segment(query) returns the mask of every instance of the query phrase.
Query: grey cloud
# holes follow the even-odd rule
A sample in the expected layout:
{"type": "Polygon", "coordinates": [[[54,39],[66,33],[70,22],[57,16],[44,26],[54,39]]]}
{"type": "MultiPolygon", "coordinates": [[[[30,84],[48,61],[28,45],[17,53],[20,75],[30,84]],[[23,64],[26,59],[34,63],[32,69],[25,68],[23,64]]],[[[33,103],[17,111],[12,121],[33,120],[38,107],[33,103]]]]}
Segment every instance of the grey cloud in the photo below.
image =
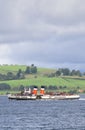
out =
{"type": "MultiPolygon", "coordinates": [[[[23,0],[18,0],[12,1],[10,0],[8,1],[7,0],[1,1],[1,9],[0,18],[1,16],[0,25],[0,32],[3,36],[3,40],[0,41],[3,42],[7,40],[9,41],[7,42],[12,42],[11,37],[13,40],[14,41],[20,41],[19,39],[21,38],[21,41],[27,39],[26,40],[26,41],[30,39],[30,38],[35,40],[36,39],[43,39],[47,37],[47,38],[53,35],[53,32],[59,32],[59,30],[67,29],[71,24],[71,28],[75,28],[75,23],[76,24],[85,23],[85,19],[84,14],[85,10],[84,6],[85,4],[84,0],[82,3],[80,0],[74,0],[67,2],[69,1],[65,0],[61,2],[58,0],[51,0],[47,1],[43,0],[40,1],[36,0],[31,0],[33,1],[25,0],[23,3],[23,0]],[[5,1],[5,5],[4,2],[4,1],[5,1]],[[72,26],[73,24],[74,26],[72,26]],[[5,32],[5,36],[4,34],[5,32]],[[8,34],[9,32],[9,36],[8,34]]],[[[69,29],[68,32],[66,33],[69,33],[69,29]]]]}
{"type": "MultiPolygon", "coordinates": [[[[3,44],[2,45],[3,48],[2,49],[3,54],[0,59],[5,63],[5,62],[13,64],[29,64],[27,65],[34,63],[34,64],[39,66],[56,67],[66,67],[80,69],[80,68],[83,69],[84,67],[85,62],[84,53],[85,46],[82,42],[82,44],[78,43],[47,43],[47,42],[43,44],[44,43],[40,43],[34,42],[25,43],[21,42],[23,43],[9,44],[5,44],[7,45],[3,47],[3,44]],[[8,50],[10,51],[5,51],[8,50]],[[3,56],[3,61],[2,59],[3,56]],[[8,52],[10,53],[7,53],[8,52]]],[[[1,53],[1,49],[0,51],[1,53]]]]}
{"type": "Polygon", "coordinates": [[[32,63],[42,64],[56,66],[60,66],[58,65],[65,66],[76,66],[76,64],[80,65],[76,67],[84,66],[85,60],[84,55],[85,43],[85,15],[84,17],[85,11],[85,1],[83,0],[70,0],[72,1],[64,0],[40,0],[42,1],[36,0],[13,0],[15,1],[9,0],[10,1],[4,0],[0,0],[0,46],[7,45],[9,49],[9,55],[8,53],[4,51],[5,56],[4,58],[6,62],[9,61],[9,63],[19,63],[23,64],[32,63]],[[6,56],[7,53],[7,58],[6,56]]]}
{"type": "Polygon", "coordinates": [[[78,62],[84,63],[85,61],[84,55],[84,51],[85,45],[83,44],[81,45],[77,43],[76,44],[72,43],[70,44],[66,43],[56,44],[57,43],[53,44],[51,44],[47,43],[49,44],[31,43],[24,43],[26,44],[22,44],[15,46],[15,45],[11,47],[12,48],[10,49],[14,51],[11,51],[11,58],[12,59],[15,61],[24,61],[26,63],[28,61],[35,61],[40,62],[51,63],[51,62],[55,64],[60,63],[80,63],[78,62]],[[16,48],[18,47],[19,49],[16,48]],[[16,56],[15,54],[16,51],[16,56]]]}

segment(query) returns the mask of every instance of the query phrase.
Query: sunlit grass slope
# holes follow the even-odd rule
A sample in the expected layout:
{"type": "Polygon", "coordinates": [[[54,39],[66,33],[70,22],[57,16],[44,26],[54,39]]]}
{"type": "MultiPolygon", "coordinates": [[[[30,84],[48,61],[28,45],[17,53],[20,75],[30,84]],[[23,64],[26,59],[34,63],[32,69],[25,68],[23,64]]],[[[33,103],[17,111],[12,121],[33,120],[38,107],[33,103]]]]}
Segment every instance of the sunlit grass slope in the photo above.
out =
{"type": "MultiPolygon", "coordinates": [[[[52,77],[50,78],[46,76],[46,74],[50,74],[55,72],[56,70],[57,69],[42,68],[37,68],[37,74],[35,75],[29,74],[31,75],[26,75],[26,78],[21,80],[14,80],[4,81],[0,81],[0,83],[6,83],[10,85],[11,87],[11,88],[20,86],[21,85],[28,86],[33,85],[37,85],[39,87],[42,85],[48,86],[50,85],[59,86],[57,87],[62,86],[66,86],[66,89],[71,89],[79,87],[81,89],[85,89],[85,79],[81,77],[52,77]]],[[[4,66],[0,66],[0,73],[7,74],[7,72],[11,72],[16,73],[20,68],[23,71],[25,71],[26,67],[25,65],[2,65],[4,66]]]]}

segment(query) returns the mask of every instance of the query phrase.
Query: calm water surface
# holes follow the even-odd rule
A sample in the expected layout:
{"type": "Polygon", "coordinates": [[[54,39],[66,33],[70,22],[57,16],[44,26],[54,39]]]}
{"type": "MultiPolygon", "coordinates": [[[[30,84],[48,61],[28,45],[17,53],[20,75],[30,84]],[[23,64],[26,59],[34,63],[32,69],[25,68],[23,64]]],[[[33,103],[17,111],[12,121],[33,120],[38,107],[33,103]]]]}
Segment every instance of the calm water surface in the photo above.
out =
{"type": "Polygon", "coordinates": [[[85,94],[84,97],[81,97],[80,100],[45,100],[39,101],[41,100],[29,101],[22,101],[10,100],[6,97],[8,96],[0,96],[0,130],[85,130],[85,94]]]}

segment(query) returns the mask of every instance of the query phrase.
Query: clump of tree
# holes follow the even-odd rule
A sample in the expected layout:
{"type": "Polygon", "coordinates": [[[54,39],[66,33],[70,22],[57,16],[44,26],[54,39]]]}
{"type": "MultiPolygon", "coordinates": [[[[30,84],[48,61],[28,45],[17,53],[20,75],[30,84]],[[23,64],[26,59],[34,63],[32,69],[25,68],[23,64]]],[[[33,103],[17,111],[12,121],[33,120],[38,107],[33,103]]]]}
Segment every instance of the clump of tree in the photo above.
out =
{"type": "Polygon", "coordinates": [[[82,73],[78,70],[72,70],[72,71],[68,68],[59,68],[55,73],[56,76],[82,76],[82,73]]]}
{"type": "Polygon", "coordinates": [[[75,76],[73,75],[78,76],[82,76],[81,72],[78,70],[72,70],[70,74],[71,76],[75,76]]]}
{"type": "Polygon", "coordinates": [[[48,74],[46,75],[50,78],[55,77],[55,73],[50,73],[52,74],[48,74]]]}
{"type": "Polygon", "coordinates": [[[77,89],[72,89],[74,90],[69,90],[68,92],[69,94],[73,94],[77,93],[77,89]]]}
{"type": "Polygon", "coordinates": [[[6,74],[0,74],[0,79],[1,81],[8,80],[13,80],[17,79],[15,80],[20,79],[24,79],[25,78],[24,73],[20,70],[22,69],[19,69],[16,74],[11,73],[13,72],[9,72],[6,74]]]}
{"type": "Polygon", "coordinates": [[[51,85],[49,85],[48,88],[50,90],[57,90],[58,89],[57,86],[51,85]]]}
{"type": "Polygon", "coordinates": [[[10,90],[11,89],[10,85],[5,83],[1,83],[0,86],[0,90],[10,90]]]}
{"type": "Polygon", "coordinates": [[[25,74],[36,74],[37,72],[37,68],[36,65],[35,67],[33,63],[31,66],[27,66],[25,72],[25,74]]]}
{"type": "Polygon", "coordinates": [[[25,78],[24,73],[24,71],[23,73],[21,69],[19,69],[15,77],[17,79],[24,79],[25,78]]]}
{"type": "Polygon", "coordinates": [[[0,80],[7,80],[7,76],[5,74],[1,74],[0,72],[0,80]]]}
{"type": "Polygon", "coordinates": [[[58,90],[63,89],[67,89],[67,86],[58,86],[54,85],[50,85],[45,89],[52,90],[58,90]]]}
{"type": "Polygon", "coordinates": [[[6,73],[8,74],[1,74],[0,72],[0,79],[1,81],[6,80],[11,80],[24,79],[25,78],[25,74],[36,74],[37,72],[37,67],[35,66],[34,65],[33,63],[31,66],[27,66],[25,71],[22,71],[20,68],[16,73],[15,75],[14,73],[9,71],[9,72],[6,73]]]}
{"type": "MultiPolygon", "coordinates": [[[[60,68],[56,70],[57,71],[47,75],[48,77],[52,77],[63,76],[82,76],[82,73],[78,70],[73,70],[75,69],[71,70],[68,68],[60,68]]],[[[85,73],[83,74],[84,76],[85,74],[85,73]]]]}

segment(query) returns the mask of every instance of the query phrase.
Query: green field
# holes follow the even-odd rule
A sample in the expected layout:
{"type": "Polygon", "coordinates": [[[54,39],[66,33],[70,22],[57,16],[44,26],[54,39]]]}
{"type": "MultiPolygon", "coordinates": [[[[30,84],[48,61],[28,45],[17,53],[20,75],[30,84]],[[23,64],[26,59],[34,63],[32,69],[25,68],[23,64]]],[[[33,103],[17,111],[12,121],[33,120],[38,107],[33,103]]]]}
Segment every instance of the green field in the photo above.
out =
{"type": "MultiPolygon", "coordinates": [[[[14,80],[0,81],[0,83],[6,83],[10,85],[12,87],[10,88],[15,88],[21,85],[28,86],[33,85],[37,85],[39,87],[42,85],[48,86],[52,85],[53,86],[66,86],[66,87],[64,91],[66,91],[76,89],[78,88],[84,90],[85,92],[85,78],[83,77],[71,77],[73,76],[67,77],[52,77],[50,78],[44,75],[49,74],[56,71],[55,69],[42,68],[38,68],[38,71],[36,75],[31,75],[33,74],[26,75],[26,78],[21,80],[14,80]]],[[[23,72],[26,68],[26,66],[24,65],[2,65],[4,66],[0,66],[0,73],[6,74],[6,73],[10,71],[11,72],[15,73],[20,69],[22,69],[23,72]]]]}
{"type": "Polygon", "coordinates": [[[56,78],[57,77],[52,78],[42,77],[38,77],[36,78],[31,78],[19,80],[14,80],[4,81],[0,81],[0,83],[7,83],[8,84],[12,87],[16,87],[22,85],[26,86],[35,85],[39,86],[43,85],[47,86],[51,85],[56,86],[66,86],[70,88],[78,87],[78,86],[83,89],[85,88],[85,80],[78,79],[64,78],[60,77],[56,78]]]}

